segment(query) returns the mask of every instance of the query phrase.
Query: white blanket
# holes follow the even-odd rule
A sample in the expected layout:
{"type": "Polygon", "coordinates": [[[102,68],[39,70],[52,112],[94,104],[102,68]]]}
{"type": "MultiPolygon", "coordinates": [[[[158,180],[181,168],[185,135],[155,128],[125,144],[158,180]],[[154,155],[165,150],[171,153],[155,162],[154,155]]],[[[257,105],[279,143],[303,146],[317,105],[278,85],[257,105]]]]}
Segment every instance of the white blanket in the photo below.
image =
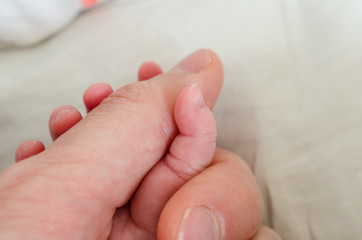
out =
{"type": "Polygon", "coordinates": [[[214,110],[219,134],[218,144],[237,153],[249,163],[257,178],[265,198],[265,222],[277,230],[284,239],[297,240],[361,239],[362,233],[362,67],[362,1],[298,0],[237,0],[233,1],[201,0],[118,0],[105,5],[84,14],[58,35],[33,48],[0,52],[0,169],[12,165],[15,148],[25,139],[39,139],[49,144],[47,120],[52,110],[61,104],[69,104],[82,108],[82,93],[91,83],[108,82],[115,88],[136,80],[136,71],[143,60],[154,60],[162,65],[166,70],[187,54],[201,47],[211,48],[219,54],[225,66],[225,81],[223,91],[214,110]]]}

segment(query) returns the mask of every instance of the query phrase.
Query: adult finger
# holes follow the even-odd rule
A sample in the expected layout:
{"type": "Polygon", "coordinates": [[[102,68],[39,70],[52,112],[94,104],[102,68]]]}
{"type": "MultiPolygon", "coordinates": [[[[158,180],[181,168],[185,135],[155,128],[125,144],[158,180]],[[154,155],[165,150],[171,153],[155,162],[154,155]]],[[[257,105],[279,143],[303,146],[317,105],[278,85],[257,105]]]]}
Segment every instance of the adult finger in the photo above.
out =
{"type": "MultiPolygon", "coordinates": [[[[121,88],[108,96],[98,107],[94,109],[76,125],[57,139],[49,148],[33,158],[15,165],[2,172],[0,188],[15,191],[12,197],[4,200],[8,206],[7,211],[1,216],[14,216],[14,212],[21,210],[27,218],[22,218],[22,223],[43,239],[50,232],[43,232],[44,226],[53,234],[60,233],[68,238],[101,239],[109,234],[112,224],[111,220],[116,208],[126,204],[146,174],[165,153],[177,134],[178,130],[173,118],[173,112],[176,99],[182,89],[191,84],[197,83],[209,109],[213,106],[221,88],[223,75],[221,63],[216,54],[208,50],[200,50],[189,56],[170,71],[147,81],[138,82],[121,88]],[[22,201],[22,207],[14,203],[19,199],[28,199],[30,194],[35,192],[39,193],[31,196],[32,201],[22,201]],[[29,216],[38,216],[39,210],[44,212],[39,218],[30,220],[29,216]],[[44,198],[48,206],[44,211],[44,207],[44,198]],[[67,216],[67,222],[63,218],[58,216],[67,216]],[[14,184],[15,179],[22,184],[14,184]],[[59,220],[63,221],[61,225],[57,224],[59,220]]],[[[1,228],[5,231],[19,218],[14,218],[1,228]]],[[[15,229],[11,229],[14,234],[20,233],[15,229]]],[[[8,192],[2,192],[8,196],[8,192]]]]}
{"type": "MultiPolygon", "coordinates": [[[[85,164],[80,172],[94,177],[88,180],[88,184],[94,193],[103,198],[107,198],[107,205],[121,205],[127,202],[141,180],[151,168],[165,153],[178,131],[173,116],[173,110],[176,99],[181,90],[192,83],[197,83],[205,99],[206,104],[210,109],[214,104],[221,88],[223,77],[223,71],[221,63],[216,54],[209,50],[199,50],[182,61],[171,70],[152,79],[131,84],[121,88],[111,94],[96,108],[92,111],[81,121],[51,145],[43,156],[51,158],[50,154],[65,155],[62,161],[63,164],[70,159],[68,155],[77,155],[81,152],[85,153],[79,161],[85,164]],[[99,179],[99,177],[107,179],[103,184],[93,183],[91,179],[99,179]],[[94,176],[94,167],[100,171],[94,176]],[[109,189],[117,189],[116,193],[109,189]]],[[[66,171],[68,176],[73,174],[80,178],[80,173],[74,170],[74,173],[66,171]]]]}

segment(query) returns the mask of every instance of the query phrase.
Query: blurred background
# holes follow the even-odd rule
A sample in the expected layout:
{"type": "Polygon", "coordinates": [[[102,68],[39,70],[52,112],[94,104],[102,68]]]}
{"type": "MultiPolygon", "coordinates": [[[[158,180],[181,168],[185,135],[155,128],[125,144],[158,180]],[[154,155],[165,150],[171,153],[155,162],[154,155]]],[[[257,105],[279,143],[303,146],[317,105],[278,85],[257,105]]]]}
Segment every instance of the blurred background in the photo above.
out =
{"type": "Polygon", "coordinates": [[[64,104],[72,105],[85,113],[81,95],[90,84],[107,81],[115,89],[137,80],[137,69],[143,61],[155,60],[166,71],[191,52],[200,48],[210,48],[219,54],[225,69],[225,80],[223,89],[214,111],[218,127],[218,145],[236,153],[248,163],[255,174],[265,199],[265,213],[264,222],[275,229],[284,239],[297,240],[330,239],[361,239],[362,205],[362,45],[362,1],[354,0],[228,0],[224,1],[208,0],[114,0],[83,12],[63,27],[54,35],[31,47],[9,48],[0,51],[0,170],[4,169],[14,163],[14,154],[17,147],[23,140],[30,139],[42,140],[48,147],[51,143],[48,131],[48,118],[53,109],[64,104]]]}

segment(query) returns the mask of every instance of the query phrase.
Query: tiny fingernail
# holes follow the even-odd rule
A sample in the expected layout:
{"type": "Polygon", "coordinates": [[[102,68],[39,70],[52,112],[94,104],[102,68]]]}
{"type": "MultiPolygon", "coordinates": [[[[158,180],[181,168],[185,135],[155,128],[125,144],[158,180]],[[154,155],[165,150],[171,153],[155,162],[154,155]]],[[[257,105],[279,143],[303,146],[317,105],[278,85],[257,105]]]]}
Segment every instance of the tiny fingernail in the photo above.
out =
{"type": "Polygon", "coordinates": [[[201,49],[197,51],[188,56],[179,63],[176,67],[180,69],[184,72],[191,73],[197,73],[201,71],[204,68],[211,63],[211,54],[209,50],[205,49],[201,49]]]}
{"type": "Polygon", "coordinates": [[[197,83],[195,83],[191,85],[190,90],[191,90],[192,100],[195,107],[196,105],[196,108],[204,108],[206,104],[205,103],[202,93],[197,83]]]}
{"type": "Polygon", "coordinates": [[[219,229],[217,220],[213,213],[206,207],[200,206],[196,206],[198,207],[193,207],[186,209],[181,225],[180,230],[178,234],[178,240],[219,240],[220,238],[219,233],[219,229]]]}
{"type": "Polygon", "coordinates": [[[58,120],[59,120],[65,116],[69,115],[73,110],[71,109],[66,108],[64,109],[63,109],[56,114],[55,119],[58,120]]]}

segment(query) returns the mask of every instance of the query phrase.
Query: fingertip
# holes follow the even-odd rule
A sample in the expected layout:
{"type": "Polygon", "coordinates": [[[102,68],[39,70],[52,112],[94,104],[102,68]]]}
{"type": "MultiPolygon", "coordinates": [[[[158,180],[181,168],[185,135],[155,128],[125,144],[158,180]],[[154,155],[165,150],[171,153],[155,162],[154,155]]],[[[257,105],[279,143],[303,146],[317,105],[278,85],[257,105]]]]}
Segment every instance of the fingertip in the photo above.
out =
{"type": "Polygon", "coordinates": [[[94,108],[100,104],[104,98],[108,97],[113,91],[112,87],[107,83],[96,83],[87,88],[88,89],[84,92],[83,97],[84,104],[86,107],[88,113],[90,111],[94,108]]]}
{"type": "Polygon", "coordinates": [[[146,62],[144,62],[140,67],[138,71],[138,80],[141,81],[147,80],[152,78],[158,75],[162,74],[162,72],[163,72],[161,68],[157,63],[150,61],[146,62]]]}
{"type": "Polygon", "coordinates": [[[15,161],[18,162],[25,159],[35,155],[45,150],[45,147],[43,143],[39,141],[33,140],[28,140],[26,141],[25,141],[19,145],[15,153],[15,161]]]}
{"type": "Polygon", "coordinates": [[[61,135],[67,131],[82,119],[81,113],[76,109],[74,107],[70,106],[66,105],[68,106],[63,106],[59,107],[53,111],[49,119],[49,129],[52,139],[55,140],[61,135]]]}

